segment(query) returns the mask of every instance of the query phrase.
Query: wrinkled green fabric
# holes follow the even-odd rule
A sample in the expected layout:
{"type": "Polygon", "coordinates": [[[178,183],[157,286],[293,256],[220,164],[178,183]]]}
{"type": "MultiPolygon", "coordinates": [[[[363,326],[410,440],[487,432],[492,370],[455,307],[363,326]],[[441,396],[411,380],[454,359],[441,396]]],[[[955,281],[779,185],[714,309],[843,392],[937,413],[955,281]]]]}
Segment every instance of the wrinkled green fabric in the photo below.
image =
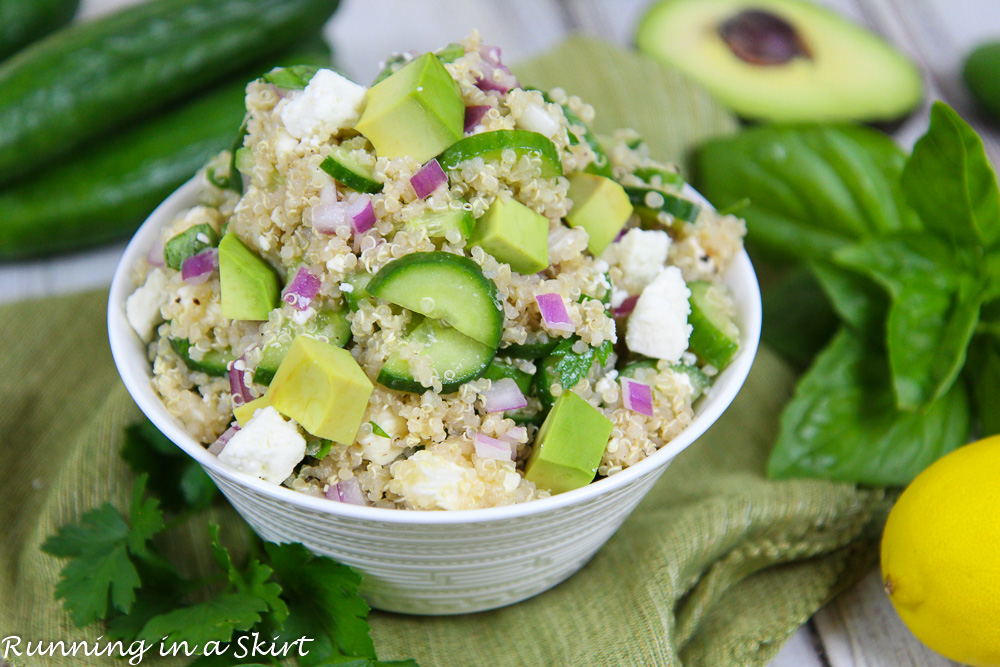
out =
{"type": "MultiPolygon", "coordinates": [[[[510,608],[460,617],[409,617],[373,611],[371,619],[376,646],[382,659],[413,657],[424,667],[546,665],[763,665],[813,612],[862,573],[872,560],[887,504],[883,492],[818,481],[769,482],[763,476],[767,453],[776,433],[778,414],[794,383],[794,373],[766,348],[760,354],[740,397],[711,431],[680,455],[625,525],[583,570],[553,590],[510,608]]],[[[39,545],[60,526],[108,499],[122,508],[132,479],[118,455],[123,427],[140,417],[113,368],[106,340],[104,293],[90,293],[0,307],[0,513],[0,638],[16,634],[26,641],[97,639],[102,627],[74,628],[52,593],[62,562],[40,552],[39,545]]],[[[732,118],[674,74],[634,54],[590,40],[574,39],[550,54],[516,69],[524,84],[547,87],[559,84],[593,103],[599,113],[596,125],[603,132],[618,124],[634,127],[646,137],[655,156],[680,160],[695,140],[735,128],[732,118]]],[[[204,515],[182,527],[165,548],[195,571],[209,566],[204,515]]],[[[125,663],[105,658],[10,658],[13,665],[100,665],[125,663]]],[[[225,506],[212,512],[235,535],[240,519],[225,506]]],[[[142,664],[168,664],[147,656],[142,664]]]]}

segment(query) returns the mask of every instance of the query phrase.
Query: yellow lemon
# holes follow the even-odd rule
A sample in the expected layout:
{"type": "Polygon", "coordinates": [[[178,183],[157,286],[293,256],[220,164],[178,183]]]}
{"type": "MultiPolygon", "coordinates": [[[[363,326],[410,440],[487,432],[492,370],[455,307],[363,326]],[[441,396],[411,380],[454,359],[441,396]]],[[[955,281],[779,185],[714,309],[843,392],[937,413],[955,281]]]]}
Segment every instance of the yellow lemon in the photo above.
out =
{"type": "Polygon", "coordinates": [[[889,515],[881,545],[882,580],[894,606],[910,630],[929,647],[951,659],[977,667],[1000,667],[1000,436],[994,436],[960,448],[937,461],[917,477],[902,494],[889,515]]]}

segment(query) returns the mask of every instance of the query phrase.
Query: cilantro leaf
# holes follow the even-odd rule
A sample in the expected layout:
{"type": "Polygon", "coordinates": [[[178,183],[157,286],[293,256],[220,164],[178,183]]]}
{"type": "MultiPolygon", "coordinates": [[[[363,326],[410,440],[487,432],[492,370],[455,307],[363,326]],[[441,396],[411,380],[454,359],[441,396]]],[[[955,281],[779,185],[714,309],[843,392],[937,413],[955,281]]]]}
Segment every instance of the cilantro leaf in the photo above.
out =
{"type": "Polygon", "coordinates": [[[62,569],[55,591],[56,598],[61,599],[74,624],[81,627],[108,616],[111,609],[128,613],[135,602],[137,589],[142,584],[133,557],[148,555],[146,543],[163,528],[163,518],[155,499],[143,500],[147,476],[140,476],[135,485],[132,504],[132,525],[109,503],[85,513],[77,524],[63,526],[42,545],[43,551],[57,557],[71,559],[62,569]]]}
{"type": "Polygon", "coordinates": [[[282,544],[265,543],[264,547],[284,592],[290,612],[278,638],[289,641],[305,636],[313,638],[308,655],[298,659],[304,667],[312,667],[341,656],[376,659],[374,646],[369,634],[370,628],[366,620],[370,608],[358,594],[360,575],[350,568],[328,558],[315,556],[300,544],[282,544]]]}
{"type": "Polygon", "coordinates": [[[288,609],[281,597],[282,589],[280,584],[270,580],[274,570],[256,559],[251,558],[246,567],[244,572],[240,572],[233,564],[228,550],[221,544],[218,524],[209,524],[209,532],[214,558],[221,569],[225,572],[230,583],[237,592],[259,598],[264,601],[272,613],[273,620],[280,625],[288,615],[288,609]]]}
{"type": "Polygon", "coordinates": [[[574,352],[572,348],[578,339],[574,336],[561,342],[553,351],[550,356],[559,358],[554,367],[554,371],[559,377],[560,384],[565,390],[572,387],[589,372],[594,358],[594,348],[589,346],[581,353],[574,352]]]}
{"type": "Polygon", "coordinates": [[[165,509],[172,511],[180,511],[186,509],[201,509],[211,504],[218,492],[214,484],[198,463],[189,457],[160,432],[147,419],[126,428],[124,444],[121,453],[122,457],[135,472],[150,474],[149,490],[160,499],[165,509]]]}
{"type": "Polygon", "coordinates": [[[373,433],[378,436],[391,439],[391,436],[381,428],[378,424],[373,421],[369,422],[373,429],[373,433]]]}
{"type": "Polygon", "coordinates": [[[154,617],[148,621],[139,634],[139,638],[151,642],[179,643],[185,641],[195,647],[210,641],[229,641],[236,630],[248,630],[263,619],[261,614],[267,611],[268,605],[263,599],[251,594],[237,592],[225,594],[193,605],[177,609],[154,617]]]}

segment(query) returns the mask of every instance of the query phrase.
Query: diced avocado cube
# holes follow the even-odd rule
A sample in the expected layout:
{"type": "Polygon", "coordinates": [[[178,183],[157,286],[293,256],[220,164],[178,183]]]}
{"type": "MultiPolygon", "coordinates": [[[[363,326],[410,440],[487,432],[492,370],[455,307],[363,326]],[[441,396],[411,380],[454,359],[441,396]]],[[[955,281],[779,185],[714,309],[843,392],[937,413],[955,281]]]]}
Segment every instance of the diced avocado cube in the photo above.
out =
{"type": "MultiPolygon", "coordinates": [[[[312,337],[326,337],[330,343],[339,347],[343,347],[351,337],[351,324],[344,309],[336,310],[321,310],[303,333],[312,337]]],[[[254,382],[269,385],[286,354],[294,333],[293,327],[289,321],[285,321],[280,328],[278,339],[264,346],[261,358],[254,373],[254,382]]]]}
{"type": "Polygon", "coordinates": [[[611,421],[585,400],[571,391],[565,391],[558,397],[540,429],[530,457],[526,465],[525,478],[535,483],[536,487],[558,494],[585,486],[593,480],[614,426],[611,421]]]}
{"type": "Polygon", "coordinates": [[[353,444],[374,386],[348,350],[300,334],[295,338],[272,381],[266,395],[274,408],[287,417],[295,420],[310,434],[346,445],[353,444]]]}
{"type": "Polygon", "coordinates": [[[256,411],[272,405],[271,404],[268,395],[266,394],[247,403],[234,407],[233,412],[235,418],[240,427],[245,426],[248,421],[252,418],[256,411]]]}
{"type": "Polygon", "coordinates": [[[400,70],[369,89],[365,110],[354,128],[372,142],[378,155],[390,158],[410,156],[423,164],[463,137],[465,106],[458,86],[439,59],[432,53],[427,53],[412,61],[400,70]]]}
{"type": "Polygon", "coordinates": [[[549,265],[548,250],[548,239],[549,223],[548,219],[512,198],[497,197],[486,212],[477,222],[470,239],[471,244],[480,246],[499,261],[509,264],[514,271],[524,274],[538,273],[549,265]]]}
{"type": "Polygon", "coordinates": [[[243,244],[235,234],[227,233],[219,244],[219,255],[221,294],[221,313],[223,317],[235,320],[267,320],[269,312],[278,306],[280,298],[280,287],[278,277],[270,265],[243,244]]]}
{"type": "Polygon", "coordinates": [[[580,172],[569,174],[570,187],[567,195],[574,203],[566,217],[567,223],[572,227],[580,227],[586,230],[589,236],[588,249],[594,256],[599,256],[616,237],[631,216],[634,209],[623,187],[611,179],[602,176],[580,172]]]}

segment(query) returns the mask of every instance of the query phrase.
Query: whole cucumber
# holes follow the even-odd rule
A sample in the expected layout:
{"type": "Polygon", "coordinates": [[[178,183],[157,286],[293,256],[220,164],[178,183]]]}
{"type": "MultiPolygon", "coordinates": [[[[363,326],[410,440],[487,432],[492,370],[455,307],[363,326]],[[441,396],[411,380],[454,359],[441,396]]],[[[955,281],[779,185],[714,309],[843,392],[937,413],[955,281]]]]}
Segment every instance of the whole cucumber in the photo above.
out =
{"type": "Polygon", "coordinates": [[[75,14],[79,4],[78,0],[0,0],[0,60],[4,59],[21,48],[70,22],[75,14]]]}
{"type": "MultiPolygon", "coordinates": [[[[212,157],[232,144],[244,115],[246,82],[271,68],[260,67],[247,71],[195,99],[178,104],[141,123],[125,128],[109,140],[92,143],[73,158],[57,159],[47,169],[0,192],[0,260],[18,259],[87,247],[129,235],[163,199],[198,171],[212,157]]],[[[305,53],[300,52],[272,61],[282,65],[303,64],[329,66],[331,58],[328,49],[305,53]]]]}
{"type": "Polygon", "coordinates": [[[990,42],[978,46],[968,55],[963,68],[963,77],[971,93],[976,100],[992,117],[994,121],[1000,122],[1000,42],[990,42]]]}
{"type": "Polygon", "coordinates": [[[304,34],[314,34],[336,8],[339,0],[155,0],[101,18],[73,25],[23,50],[0,67],[0,185],[52,161],[54,157],[66,154],[91,137],[104,135],[129,120],[142,117],[253,63],[294,45],[304,34]]]}

